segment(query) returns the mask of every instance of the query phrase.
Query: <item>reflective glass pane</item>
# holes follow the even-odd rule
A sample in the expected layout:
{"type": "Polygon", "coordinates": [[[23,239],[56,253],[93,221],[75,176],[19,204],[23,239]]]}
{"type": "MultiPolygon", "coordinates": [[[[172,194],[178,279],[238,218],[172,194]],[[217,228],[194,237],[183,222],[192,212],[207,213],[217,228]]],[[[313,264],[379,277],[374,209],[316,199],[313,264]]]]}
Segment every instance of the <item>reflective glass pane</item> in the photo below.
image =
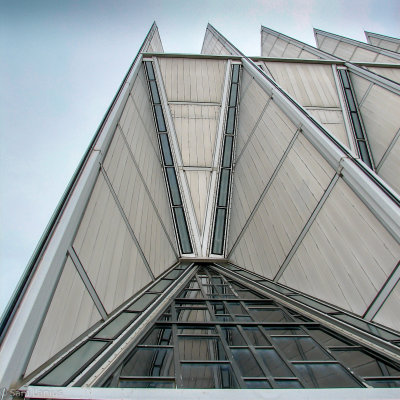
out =
{"type": "Polygon", "coordinates": [[[313,388],[358,387],[362,386],[339,364],[315,364],[310,363],[306,364],[292,364],[296,372],[296,375],[302,379],[306,388],[313,388]]]}
{"type": "Polygon", "coordinates": [[[154,105],[154,109],[156,117],[157,125],[159,133],[160,132],[166,132],[166,129],[165,122],[161,105],[158,104],[154,105]]]}
{"type": "Polygon", "coordinates": [[[351,116],[355,133],[357,139],[364,139],[364,135],[360,122],[359,118],[357,114],[358,113],[352,113],[351,116]]]}
{"type": "Polygon", "coordinates": [[[247,345],[245,341],[240,333],[236,327],[221,327],[222,331],[222,334],[229,346],[240,346],[247,345]]]}
{"type": "Polygon", "coordinates": [[[236,106],[236,102],[238,86],[237,84],[232,84],[230,94],[229,103],[229,107],[233,107],[236,106]]]}
{"type": "Polygon", "coordinates": [[[357,141],[360,154],[360,156],[364,163],[366,163],[371,169],[372,167],[370,160],[369,154],[366,143],[363,141],[357,141]]]}
{"type": "Polygon", "coordinates": [[[211,317],[208,310],[206,309],[186,309],[180,308],[182,309],[177,309],[177,318],[179,321],[198,322],[207,322],[211,321],[211,317]]]}
{"type": "Polygon", "coordinates": [[[318,302],[305,296],[295,294],[297,295],[293,295],[290,297],[300,301],[305,304],[324,312],[328,313],[331,312],[335,312],[336,310],[332,308],[318,302]]]}
{"type": "Polygon", "coordinates": [[[232,66],[232,83],[237,83],[239,79],[239,77],[240,65],[236,64],[232,66]]]}
{"type": "Polygon", "coordinates": [[[117,336],[118,333],[126,328],[130,323],[136,319],[139,314],[137,313],[133,313],[123,312],[109,323],[93,337],[103,339],[111,339],[117,336]]]}
{"type": "Polygon", "coordinates": [[[294,327],[295,328],[290,327],[286,328],[278,327],[264,327],[265,331],[270,335],[305,335],[305,331],[300,328],[294,327]]]}
{"type": "Polygon", "coordinates": [[[370,386],[378,388],[400,388],[400,379],[383,379],[381,380],[367,380],[367,382],[370,386]]]}
{"type": "Polygon", "coordinates": [[[224,235],[225,223],[226,209],[222,209],[218,208],[216,213],[215,224],[214,232],[213,245],[212,252],[215,254],[222,254],[223,252],[224,235]]]}
{"type": "Polygon", "coordinates": [[[278,377],[289,377],[293,376],[293,374],[288,367],[275,350],[271,349],[256,349],[257,354],[258,353],[273,376],[278,377]]]}
{"type": "Polygon", "coordinates": [[[99,352],[107,346],[109,342],[97,341],[88,341],[76,350],[46,375],[38,382],[39,385],[48,386],[62,386],[78,373],[78,371],[94,358],[99,352]]]}
{"type": "Polygon", "coordinates": [[[245,382],[246,388],[251,389],[267,389],[271,388],[271,387],[270,383],[266,380],[245,380],[245,382]]]}
{"type": "Polygon", "coordinates": [[[186,286],[187,289],[200,289],[199,285],[196,279],[192,279],[186,286]]]}
{"type": "Polygon", "coordinates": [[[121,372],[121,376],[174,376],[174,370],[173,349],[169,348],[145,347],[147,348],[136,348],[133,354],[124,365],[121,372]]]}
{"type": "Polygon", "coordinates": [[[302,388],[302,386],[299,381],[295,380],[276,380],[275,382],[278,388],[285,389],[295,389],[302,388]]]}
{"type": "Polygon", "coordinates": [[[245,299],[264,299],[264,296],[258,294],[252,291],[248,290],[238,290],[237,293],[240,298],[245,299]]]}
{"type": "Polygon", "coordinates": [[[266,322],[270,322],[291,321],[292,319],[281,310],[279,309],[257,308],[251,308],[250,310],[251,314],[255,320],[255,321],[266,322]]]}
{"type": "Polygon", "coordinates": [[[232,107],[228,109],[227,121],[226,128],[226,134],[232,134],[234,133],[235,117],[236,108],[232,107]]]}
{"type": "Polygon", "coordinates": [[[264,376],[263,372],[257,363],[253,355],[249,349],[231,349],[233,357],[237,364],[241,372],[243,377],[255,377],[264,376]]]}
{"type": "Polygon", "coordinates": [[[289,360],[327,360],[332,358],[311,338],[309,337],[272,337],[273,343],[279,347],[284,353],[289,360]]]}
{"type": "Polygon", "coordinates": [[[337,359],[343,362],[343,364],[361,376],[400,376],[400,370],[383,361],[381,361],[371,356],[364,351],[354,350],[332,350],[332,352],[337,359]]]}
{"type": "Polygon", "coordinates": [[[350,88],[349,82],[348,80],[347,71],[342,69],[339,70],[341,77],[342,81],[345,88],[350,88]]]}
{"type": "Polygon", "coordinates": [[[219,193],[218,202],[218,206],[221,207],[226,207],[227,205],[229,188],[230,170],[228,169],[223,169],[221,170],[220,183],[219,193]]]}
{"type": "Polygon", "coordinates": [[[173,339],[172,332],[171,328],[167,327],[153,327],[149,334],[141,341],[141,344],[148,345],[161,345],[163,346],[168,345],[172,345],[173,343],[173,339]]]}
{"type": "Polygon", "coordinates": [[[173,167],[168,167],[170,168],[166,168],[167,176],[171,195],[172,203],[174,206],[178,206],[182,204],[176,175],[175,170],[173,167]]]}
{"type": "Polygon", "coordinates": [[[165,279],[172,279],[172,280],[176,279],[182,274],[182,270],[177,270],[175,269],[169,273],[165,276],[165,279]]]}
{"type": "Polygon", "coordinates": [[[228,305],[230,311],[234,314],[247,314],[246,310],[242,306],[238,301],[238,303],[234,302],[229,302],[228,305]]]}
{"type": "Polygon", "coordinates": [[[182,252],[183,253],[185,254],[192,253],[192,247],[190,241],[189,234],[184,214],[183,209],[180,207],[172,209],[174,210],[177,225],[182,252]]]}
{"type": "Polygon", "coordinates": [[[232,149],[233,141],[233,137],[231,136],[225,136],[225,143],[224,147],[223,156],[222,167],[225,168],[230,168],[231,166],[232,149]]]}
{"type": "Polygon", "coordinates": [[[219,302],[212,302],[211,305],[212,310],[214,313],[215,314],[228,314],[228,312],[227,307],[223,304],[225,303],[219,302]]]}
{"type": "Polygon", "coordinates": [[[181,336],[178,338],[179,344],[179,356],[181,360],[198,360],[202,361],[211,360],[226,360],[227,358],[225,351],[219,338],[209,337],[211,338],[197,337],[185,337],[181,336]]]}
{"type": "Polygon", "coordinates": [[[309,330],[312,336],[320,343],[327,347],[332,346],[344,346],[348,344],[348,343],[325,331],[320,329],[309,328],[309,330]]]}
{"type": "Polygon", "coordinates": [[[140,380],[134,379],[136,380],[128,379],[120,379],[119,383],[119,387],[122,388],[176,388],[175,381],[155,380],[140,380]]]}
{"type": "Polygon", "coordinates": [[[159,134],[161,145],[164,160],[164,164],[167,166],[172,166],[173,164],[173,162],[170,147],[168,139],[167,134],[159,134]]]}
{"type": "Polygon", "coordinates": [[[352,93],[350,89],[345,89],[346,97],[348,104],[348,105],[350,112],[355,112],[357,111],[355,103],[353,98],[352,93]]]}
{"type": "Polygon", "coordinates": [[[150,81],[150,87],[152,95],[153,103],[158,104],[160,104],[160,100],[158,90],[157,85],[155,81],[150,81]]]}
{"type": "Polygon", "coordinates": [[[243,276],[253,280],[258,278],[257,277],[256,275],[246,271],[235,271],[239,274],[243,276]]]}
{"type": "Polygon", "coordinates": [[[203,389],[212,388],[224,388],[226,389],[239,387],[229,364],[216,364],[182,363],[181,368],[182,373],[183,385],[186,388],[198,388],[196,389],[205,388],[203,389]]]}
{"type": "Polygon", "coordinates": [[[270,344],[266,338],[260,331],[257,327],[243,327],[245,333],[247,337],[251,344],[255,346],[259,346],[270,345],[270,344]]]}
{"type": "Polygon", "coordinates": [[[157,292],[163,292],[172,282],[172,280],[163,279],[160,281],[151,288],[150,291],[157,292]]]}
{"type": "Polygon", "coordinates": [[[145,293],[128,308],[128,310],[133,311],[139,311],[137,312],[143,311],[151,304],[155,301],[154,300],[158,297],[158,294],[155,294],[145,293]]]}
{"type": "Polygon", "coordinates": [[[194,299],[203,298],[203,295],[201,291],[199,290],[183,290],[178,296],[179,298],[183,298],[194,299]]]}
{"type": "Polygon", "coordinates": [[[262,281],[257,281],[263,285],[273,289],[281,293],[286,294],[293,293],[293,292],[287,289],[273,283],[273,282],[261,280],[262,281]]]}
{"type": "Polygon", "coordinates": [[[178,333],[181,334],[201,335],[215,335],[216,331],[215,327],[186,327],[186,326],[183,328],[178,328],[178,333]]]}
{"type": "Polygon", "coordinates": [[[152,62],[146,61],[145,63],[147,71],[149,81],[150,80],[154,80],[155,78],[153,69],[152,62]]]}

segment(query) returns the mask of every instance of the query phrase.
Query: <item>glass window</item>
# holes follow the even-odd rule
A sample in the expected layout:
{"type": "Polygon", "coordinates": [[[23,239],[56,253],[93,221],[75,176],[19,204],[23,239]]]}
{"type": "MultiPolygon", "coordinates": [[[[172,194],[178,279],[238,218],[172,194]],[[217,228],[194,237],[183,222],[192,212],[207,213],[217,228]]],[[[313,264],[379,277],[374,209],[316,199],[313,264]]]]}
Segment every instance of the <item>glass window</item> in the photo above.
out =
{"type": "Polygon", "coordinates": [[[175,382],[174,380],[168,381],[164,379],[162,380],[148,380],[132,379],[122,378],[119,382],[119,387],[122,388],[174,388],[176,387],[175,382]]]}
{"type": "Polygon", "coordinates": [[[154,105],[154,109],[156,117],[157,125],[159,133],[160,132],[166,132],[166,127],[164,118],[162,108],[160,104],[156,105],[154,105]]]}
{"type": "Polygon", "coordinates": [[[211,321],[211,317],[209,313],[208,309],[198,309],[182,308],[178,308],[177,311],[177,317],[178,321],[197,322],[209,322],[211,321]]]}
{"type": "Polygon", "coordinates": [[[260,280],[262,281],[258,281],[258,283],[273,289],[279,292],[285,294],[289,294],[294,292],[275,284],[272,282],[264,280],[260,280]]]}
{"type": "Polygon", "coordinates": [[[323,312],[328,313],[338,311],[334,309],[321,303],[302,295],[299,295],[295,294],[297,295],[293,295],[290,297],[300,301],[305,304],[317,309],[323,312]]]}
{"type": "Polygon", "coordinates": [[[178,278],[182,273],[182,271],[180,270],[176,270],[176,269],[172,271],[165,276],[165,279],[170,279],[174,280],[178,278]]]}
{"type": "Polygon", "coordinates": [[[226,134],[233,134],[234,132],[235,116],[236,108],[232,107],[231,106],[228,110],[227,122],[226,129],[226,134]]]}
{"type": "Polygon", "coordinates": [[[276,380],[275,382],[278,388],[285,389],[297,389],[302,388],[302,386],[298,380],[297,380],[291,379],[293,380],[276,380]]]}
{"type": "Polygon", "coordinates": [[[363,133],[359,118],[357,114],[358,113],[351,113],[351,117],[353,122],[353,125],[355,133],[357,139],[364,139],[364,133],[363,133]]]}
{"type": "Polygon", "coordinates": [[[190,241],[189,234],[184,214],[183,209],[182,207],[177,207],[172,210],[174,210],[179,236],[182,253],[187,254],[192,253],[192,247],[190,241]]]}
{"type": "Polygon", "coordinates": [[[167,279],[163,279],[149,289],[149,291],[156,292],[163,292],[172,282],[172,281],[167,279]]]}
{"type": "Polygon", "coordinates": [[[211,360],[226,360],[227,358],[225,351],[219,338],[212,337],[208,338],[202,337],[187,337],[179,336],[179,355],[181,360],[198,360],[202,361],[211,360]]]}
{"type": "Polygon", "coordinates": [[[327,360],[332,358],[310,337],[272,337],[273,343],[277,345],[283,352],[289,360],[293,360],[297,361],[302,360],[327,360]]]}
{"type": "Polygon", "coordinates": [[[215,224],[214,233],[213,244],[213,248],[212,252],[215,254],[222,254],[223,252],[223,245],[225,224],[226,210],[227,209],[218,208],[216,213],[215,224]]]}
{"type": "Polygon", "coordinates": [[[238,64],[234,64],[232,70],[232,83],[237,83],[239,81],[239,77],[240,65],[238,64]]]}
{"type": "Polygon", "coordinates": [[[243,377],[259,377],[264,375],[261,369],[257,363],[253,355],[249,349],[243,348],[238,349],[234,348],[235,349],[231,349],[233,357],[237,364],[241,372],[243,377]]]}
{"type": "Polygon", "coordinates": [[[140,312],[145,310],[148,306],[154,302],[154,300],[159,296],[156,294],[145,293],[128,308],[128,310],[132,311],[136,311],[140,312]]]}
{"type": "Polygon", "coordinates": [[[245,380],[245,384],[248,389],[268,389],[272,387],[268,381],[269,380],[262,380],[258,379],[258,380],[253,379],[251,380],[245,380]]]}
{"type": "Polygon", "coordinates": [[[387,379],[373,380],[369,380],[368,378],[367,382],[370,386],[378,388],[400,388],[400,379],[387,379]]]}
{"type": "Polygon", "coordinates": [[[247,345],[245,341],[240,333],[236,327],[221,327],[222,331],[222,334],[229,346],[243,346],[247,345]]]}
{"type": "Polygon", "coordinates": [[[262,359],[269,370],[273,376],[278,377],[289,377],[293,376],[293,375],[289,368],[277,353],[274,349],[256,349],[256,351],[262,359]]]}
{"type": "Polygon", "coordinates": [[[173,206],[178,206],[182,204],[176,175],[175,170],[173,167],[168,167],[167,169],[166,167],[167,176],[169,184],[172,202],[173,206]]]}
{"type": "Polygon", "coordinates": [[[237,84],[232,84],[230,94],[229,103],[229,107],[232,107],[236,106],[236,100],[237,96],[238,86],[237,84]]]}
{"type": "Polygon", "coordinates": [[[186,326],[177,330],[179,334],[198,335],[214,335],[216,334],[216,330],[214,326],[206,327],[186,327],[186,326]]]}
{"type": "Polygon", "coordinates": [[[173,161],[169,143],[168,139],[167,134],[159,134],[161,145],[163,155],[164,163],[167,166],[171,166],[173,165],[173,161]]]}
{"type": "Polygon", "coordinates": [[[183,385],[186,388],[200,389],[219,388],[226,389],[238,387],[237,381],[229,364],[215,364],[209,363],[205,364],[197,363],[182,363],[181,368],[182,373],[183,385]]]}
{"type": "Polygon", "coordinates": [[[357,143],[359,148],[361,158],[365,164],[366,163],[371,169],[372,167],[370,160],[369,154],[366,143],[363,141],[359,140],[357,143]]]}
{"type": "Polygon", "coordinates": [[[232,152],[233,141],[233,137],[231,136],[225,136],[225,141],[223,155],[222,167],[225,168],[230,168],[231,166],[232,152]]]}
{"type": "Polygon", "coordinates": [[[138,317],[139,313],[133,313],[123,312],[115,318],[110,322],[93,337],[103,339],[113,339],[133,321],[138,317]]]}
{"type": "Polygon", "coordinates": [[[100,352],[109,344],[109,342],[101,341],[93,341],[89,340],[77,349],[40,380],[37,384],[44,386],[62,386],[68,383],[71,379],[74,376],[100,352]]]}
{"type": "Polygon", "coordinates": [[[258,308],[251,308],[250,310],[251,314],[255,320],[255,321],[266,322],[280,322],[291,321],[292,319],[288,316],[281,310],[280,309],[258,308]]]}
{"type": "Polygon", "coordinates": [[[149,334],[141,341],[141,344],[146,345],[162,345],[160,346],[172,345],[173,343],[172,329],[169,327],[153,327],[149,334]]]}
{"type": "Polygon", "coordinates": [[[230,170],[228,169],[222,169],[221,171],[220,184],[218,200],[218,206],[221,207],[225,207],[227,206],[228,198],[229,184],[230,174],[230,170]]]}
{"type": "Polygon", "coordinates": [[[345,88],[350,88],[349,79],[348,81],[347,71],[342,69],[339,70],[341,77],[342,81],[345,88]]]}
{"type": "Polygon", "coordinates": [[[257,327],[244,327],[243,329],[248,339],[252,345],[257,346],[261,346],[270,345],[270,344],[266,338],[260,331],[257,327]]]}
{"type": "Polygon", "coordinates": [[[160,104],[160,100],[158,90],[157,85],[155,81],[150,81],[150,87],[152,95],[153,103],[158,104],[160,104]]]}
{"type": "Polygon", "coordinates": [[[149,80],[153,80],[155,79],[154,72],[152,64],[152,62],[146,61],[145,63],[147,71],[148,77],[149,80]]]}
{"type": "Polygon", "coordinates": [[[346,96],[350,112],[357,112],[357,110],[353,97],[352,93],[350,89],[345,89],[346,96]]]}
{"type": "Polygon", "coordinates": [[[323,330],[315,328],[309,328],[309,330],[312,336],[316,339],[322,344],[327,347],[332,346],[346,346],[348,343],[345,342],[341,337],[339,338],[323,330]]]}

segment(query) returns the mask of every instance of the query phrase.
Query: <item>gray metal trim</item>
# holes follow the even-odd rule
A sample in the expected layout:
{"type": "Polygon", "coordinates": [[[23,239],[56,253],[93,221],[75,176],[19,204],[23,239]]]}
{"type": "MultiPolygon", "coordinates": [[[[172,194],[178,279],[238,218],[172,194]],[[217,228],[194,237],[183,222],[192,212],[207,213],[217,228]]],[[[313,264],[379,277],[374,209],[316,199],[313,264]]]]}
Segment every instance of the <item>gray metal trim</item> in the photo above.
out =
{"type": "Polygon", "coordinates": [[[290,262],[309,230],[311,226],[317,217],[319,213],[337,182],[340,174],[336,173],[329,184],[313,211],[307,222],[303,228],[300,234],[294,243],[292,247],[278,271],[272,281],[278,281],[283,274],[290,262]]]}
{"type": "Polygon", "coordinates": [[[299,135],[301,129],[299,127],[294,134],[274,171],[261,194],[258,200],[246,221],[243,227],[234,243],[231,248],[228,252],[227,258],[229,259],[232,253],[235,249],[240,241],[255,215],[263,200],[272,184],[280,169],[297,139],[299,135]]]}
{"type": "Polygon", "coordinates": [[[120,202],[119,201],[118,197],[106,172],[103,165],[101,165],[101,171],[111,193],[123,219],[130,234],[135,244],[144,263],[146,268],[150,275],[152,280],[154,281],[155,277],[148,262],[144,253],[136,237],[127,217],[120,202]]]}
{"type": "MultiPolygon", "coordinates": [[[[399,45],[400,47],[400,39],[389,36],[384,35],[371,32],[367,31],[364,31],[367,41],[369,37],[373,37],[377,39],[388,41],[392,42],[399,45]]],[[[371,43],[368,44],[372,45],[371,43]]],[[[378,45],[377,47],[379,47],[378,45]]]]}
{"type": "Polygon", "coordinates": [[[392,273],[382,287],[378,294],[373,301],[369,306],[363,316],[366,320],[372,321],[375,316],[384,303],[387,299],[394,288],[400,280],[400,262],[398,262],[392,273]]]}
{"type": "Polygon", "coordinates": [[[104,321],[108,319],[108,315],[94,287],[81,262],[72,245],[68,248],[68,253],[87,290],[95,305],[101,316],[104,321]]]}
{"type": "Polygon", "coordinates": [[[376,167],[376,172],[380,172],[379,171],[383,164],[386,160],[389,155],[389,154],[395,145],[400,136],[400,129],[399,129],[392,140],[382,157],[377,166],[376,167]]]}

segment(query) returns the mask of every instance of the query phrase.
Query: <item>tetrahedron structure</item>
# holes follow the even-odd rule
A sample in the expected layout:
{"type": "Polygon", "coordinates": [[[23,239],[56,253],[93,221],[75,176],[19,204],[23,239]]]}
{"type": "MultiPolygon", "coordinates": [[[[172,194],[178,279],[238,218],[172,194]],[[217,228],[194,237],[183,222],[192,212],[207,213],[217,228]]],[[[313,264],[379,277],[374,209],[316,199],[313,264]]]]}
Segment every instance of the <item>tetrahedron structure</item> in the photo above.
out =
{"type": "MultiPolygon", "coordinates": [[[[372,392],[375,398],[391,398],[400,386],[400,263],[400,116],[400,40],[368,32],[366,44],[316,29],[317,48],[262,26],[261,30],[261,57],[247,57],[211,25],[207,25],[201,55],[164,54],[157,26],[153,24],[61,201],[2,319],[0,359],[1,386],[10,394],[23,392],[26,398],[112,398],[170,396],[168,390],[201,389],[204,396],[229,397],[225,389],[293,389],[284,395],[295,397],[298,390],[312,391],[323,387],[333,399],[339,387],[349,399],[363,396],[353,388],[372,392]]],[[[186,391],[185,396],[197,396],[200,392],[186,391]]],[[[259,392],[246,391],[246,397],[254,397],[259,392]]]]}

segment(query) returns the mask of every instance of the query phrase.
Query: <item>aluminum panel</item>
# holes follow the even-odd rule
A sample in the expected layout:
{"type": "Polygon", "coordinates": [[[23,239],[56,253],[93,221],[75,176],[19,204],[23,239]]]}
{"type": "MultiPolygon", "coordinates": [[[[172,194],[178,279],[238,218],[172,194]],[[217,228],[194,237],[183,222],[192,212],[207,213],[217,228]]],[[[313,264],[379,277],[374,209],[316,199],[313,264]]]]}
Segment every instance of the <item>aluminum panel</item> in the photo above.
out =
{"type": "Polygon", "coordinates": [[[376,67],[367,67],[368,70],[398,83],[400,83],[400,68],[396,68],[376,67]]]}
{"type": "Polygon", "coordinates": [[[351,58],[351,61],[360,62],[374,62],[377,56],[377,53],[360,47],[358,47],[351,58]]]}
{"type": "Polygon", "coordinates": [[[400,304],[400,280],[390,294],[377,313],[373,319],[373,321],[379,323],[395,330],[400,331],[400,320],[399,316],[400,304]]]}
{"type": "Polygon", "coordinates": [[[399,174],[400,168],[400,139],[397,139],[396,143],[390,151],[387,157],[380,167],[379,171],[379,175],[394,189],[400,194],[400,172],[399,174]]]}

